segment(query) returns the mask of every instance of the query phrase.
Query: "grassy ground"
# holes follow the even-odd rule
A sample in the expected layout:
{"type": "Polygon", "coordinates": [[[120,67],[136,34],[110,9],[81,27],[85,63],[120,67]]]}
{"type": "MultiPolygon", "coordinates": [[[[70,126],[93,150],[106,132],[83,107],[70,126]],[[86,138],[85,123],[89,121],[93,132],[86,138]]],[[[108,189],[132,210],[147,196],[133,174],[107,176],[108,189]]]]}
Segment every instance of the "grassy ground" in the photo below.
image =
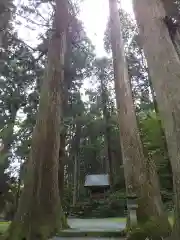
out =
{"type": "MultiPolygon", "coordinates": [[[[119,223],[125,223],[126,222],[126,218],[125,217],[123,218],[108,218],[112,220],[110,221],[113,221],[119,223]]],[[[173,217],[172,216],[168,218],[171,225],[173,225],[173,217]]]]}
{"type": "Polygon", "coordinates": [[[7,229],[9,225],[9,222],[0,222],[0,234],[4,233],[7,229]]]}

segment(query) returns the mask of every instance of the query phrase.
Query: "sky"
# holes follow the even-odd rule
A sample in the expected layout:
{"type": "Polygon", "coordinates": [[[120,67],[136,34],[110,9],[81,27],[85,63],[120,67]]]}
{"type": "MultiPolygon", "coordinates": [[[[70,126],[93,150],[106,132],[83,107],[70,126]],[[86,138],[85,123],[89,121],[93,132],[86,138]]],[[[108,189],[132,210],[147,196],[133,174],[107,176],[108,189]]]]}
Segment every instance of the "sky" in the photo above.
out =
{"type": "MultiPolygon", "coordinates": [[[[91,40],[94,45],[95,45],[96,51],[97,56],[100,57],[104,56],[105,54],[103,42],[104,34],[106,27],[109,14],[109,9],[108,0],[84,0],[84,1],[81,6],[80,18],[83,22],[88,36],[91,40]]],[[[121,7],[126,11],[131,14],[133,14],[132,5],[132,0],[121,0],[121,7]]]]}
{"type": "MultiPolygon", "coordinates": [[[[109,6],[108,4],[109,0],[83,0],[80,7],[80,13],[79,18],[83,21],[84,25],[87,35],[95,46],[97,57],[102,57],[107,54],[105,54],[104,45],[103,43],[104,33],[106,29],[107,22],[109,14],[109,6]]],[[[18,32],[20,37],[27,43],[32,47],[36,46],[38,42],[37,39],[39,32],[38,30],[34,31],[26,29],[28,28],[22,27],[18,27],[18,32]]],[[[121,7],[127,12],[131,14],[133,14],[132,6],[131,2],[133,1],[131,0],[121,0],[121,7]]],[[[26,2],[26,0],[16,0],[14,1],[18,3],[21,2],[26,2]]],[[[43,10],[42,14],[48,15],[47,11],[43,10]]],[[[23,20],[22,18],[21,21],[23,20]]]]}
{"type": "MultiPolygon", "coordinates": [[[[104,40],[104,33],[106,29],[109,13],[109,3],[108,5],[109,0],[84,0],[80,7],[81,9],[79,18],[83,21],[84,26],[88,37],[91,39],[92,43],[95,47],[96,56],[99,57],[107,56],[107,53],[105,52],[103,38],[104,40]]],[[[121,0],[121,7],[127,12],[132,15],[133,14],[132,5],[132,0],[121,0]]],[[[83,100],[87,100],[87,98],[84,93],[84,89],[86,89],[93,88],[92,84],[91,84],[89,79],[84,79],[84,82],[81,91],[82,96],[83,100]]]]}

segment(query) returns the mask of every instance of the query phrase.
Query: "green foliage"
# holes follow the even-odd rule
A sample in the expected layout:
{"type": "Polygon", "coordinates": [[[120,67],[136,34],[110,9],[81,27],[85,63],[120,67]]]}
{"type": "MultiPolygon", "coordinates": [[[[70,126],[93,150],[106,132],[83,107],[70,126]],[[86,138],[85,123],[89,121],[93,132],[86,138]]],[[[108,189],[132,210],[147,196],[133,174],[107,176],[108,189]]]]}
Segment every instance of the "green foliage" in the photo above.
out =
{"type": "Polygon", "coordinates": [[[9,222],[0,222],[0,235],[3,235],[5,233],[9,226],[9,222]]]}
{"type": "Polygon", "coordinates": [[[82,202],[71,208],[70,213],[71,214],[79,217],[90,218],[94,217],[99,218],[115,217],[124,216],[126,211],[126,201],[125,194],[119,191],[112,193],[107,193],[105,199],[97,200],[93,200],[82,202]]]}
{"type": "Polygon", "coordinates": [[[106,200],[100,202],[99,206],[97,208],[94,212],[95,216],[98,217],[106,218],[107,217],[112,217],[125,216],[126,210],[126,200],[125,193],[121,192],[116,192],[114,193],[113,193],[108,196],[107,196],[106,200]]]}

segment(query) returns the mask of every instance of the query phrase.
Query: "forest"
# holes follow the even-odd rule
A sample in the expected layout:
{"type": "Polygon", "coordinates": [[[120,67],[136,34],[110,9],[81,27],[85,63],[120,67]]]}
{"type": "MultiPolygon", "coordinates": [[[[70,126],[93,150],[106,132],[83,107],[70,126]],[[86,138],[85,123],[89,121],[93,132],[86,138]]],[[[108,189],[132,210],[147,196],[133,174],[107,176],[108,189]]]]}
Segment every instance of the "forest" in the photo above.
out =
{"type": "MultiPolygon", "coordinates": [[[[133,17],[120,7],[123,0],[103,0],[109,3],[109,16],[103,41],[106,57],[98,58],[94,44],[88,36],[83,23],[79,16],[82,0],[0,0],[0,240],[35,240],[62,239],[66,231],[71,232],[71,219],[98,219],[100,225],[104,220],[120,222],[124,227],[114,234],[110,230],[106,235],[109,239],[117,235],[117,239],[138,240],[180,240],[180,67],[180,0],[132,0],[134,15],[133,17]],[[93,198],[85,186],[85,178],[90,175],[109,175],[109,189],[103,193],[103,197],[93,198]],[[133,225],[131,218],[131,205],[135,206],[136,221],[133,225]],[[35,40],[32,44],[28,40],[27,30],[35,40]],[[133,204],[128,204],[133,199],[133,204]]],[[[87,236],[105,237],[94,233],[79,236],[84,240],[87,236]]]]}

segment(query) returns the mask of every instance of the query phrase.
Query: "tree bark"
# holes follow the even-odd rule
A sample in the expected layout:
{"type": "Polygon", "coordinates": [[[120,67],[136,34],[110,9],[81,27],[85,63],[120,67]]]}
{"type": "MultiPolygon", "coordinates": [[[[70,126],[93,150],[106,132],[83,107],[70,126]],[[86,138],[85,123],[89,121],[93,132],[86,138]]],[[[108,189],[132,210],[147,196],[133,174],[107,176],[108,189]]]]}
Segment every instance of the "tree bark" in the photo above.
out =
{"type": "Polygon", "coordinates": [[[64,130],[60,135],[60,142],[59,159],[59,163],[58,178],[58,182],[59,190],[61,201],[63,201],[64,187],[64,170],[66,154],[65,155],[66,139],[66,131],[64,128],[64,130]]]}
{"type": "Polygon", "coordinates": [[[171,38],[172,41],[179,57],[180,59],[180,10],[179,10],[177,2],[174,0],[168,1],[170,0],[162,0],[163,5],[166,12],[166,16],[170,17],[171,18],[176,19],[177,22],[178,20],[178,26],[175,26],[178,28],[174,30],[172,29],[171,29],[173,32],[173,39],[171,38]]]}
{"type": "Polygon", "coordinates": [[[175,35],[173,43],[179,58],[180,58],[180,30],[177,30],[176,34],[175,35]]]}
{"type": "Polygon", "coordinates": [[[5,34],[9,26],[9,23],[11,19],[12,13],[13,7],[14,9],[13,2],[12,0],[0,0],[0,47],[4,46],[3,45],[5,34]]]}
{"type": "MultiPolygon", "coordinates": [[[[68,109],[68,88],[67,83],[69,79],[67,78],[69,77],[65,66],[64,76],[64,78],[65,80],[63,85],[61,85],[61,99],[62,103],[61,110],[61,116],[63,124],[62,125],[60,137],[60,141],[59,160],[59,171],[58,175],[59,183],[59,189],[61,200],[63,200],[64,186],[64,171],[66,156],[66,149],[65,151],[66,144],[67,130],[68,130],[66,125],[65,127],[65,120],[67,115],[68,109]]],[[[65,65],[66,67],[66,60],[71,56],[67,54],[67,50],[65,56],[65,65]]]]}
{"type": "Polygon", "coordinates": [[[134,0],[133,2],[135,14],[141,37],[143,46],[147,60],[154,89],[155,89],[158,106],[165,132],[170,159],[172,168],[175,200],[175,225],[174,230],[177,236],[172,239],[179,239],[180,233],[180,148],[179,144],[180,140],[180,89],[179,85],[180,77],[180,62],[177,53],[171,40],[169,34],[167,27],[163,20],[166,15],[166,13],[162,3],[160,0],[134,0]]]}
{"type": "Polygon", "coordinates": [[[20,167],[18,179],[17,185],[17,189],[15,197],[15,203],[14,206],[15,204],[14,208],[16,212],[18,208],[19,199],[20,199],[21,184],[21,167],[20,167]]]}
{"type": "MultiPolygon", "coordinates": [[[[124,49],[121,30],[120,27],[120,22],[117,5],[117,0],[109,0],[111,24],[111,38],[113,57],[114,69],[115,85],[116,97],[119,121],[120,135],[121,146],[122,150],[125,175],[126,187],[128,195],[132,195],[136,194],[138,197],[138,220],[143,221],[149,219],[151,216],[160,217],[164,216],[162,209],[162,203],[160,195],[160,190],[158,186],[154,186],[154,181],[152,187],[148,181],[147,182],[147,177],[146,160],[143,153],[143,149],[138,129],[134,106],[133,105],[132,92],[130,87],[130,83],[128,74],[127,65],[125,60],[124,49]]],[[[154,165],[151,166],[153,169],[154,165]]]]}
{"type": "Polygon", "coordinates": [[[174,18],[178,17],[179,13],[179,11],[178,7],[176,3],[176,0],[170,0],[172,1],[166,0],[161,0],[163,4],[166,11],[167,16],[176,17],[174,18]]]}
{"type": "Polygon", "coordinates": [[[52,34],[48,50],[48,58],[47,73],[42,86],[40,100],[39,111],[37,118],[36,125],[33,132],[32,143],[30,155],[28,162],[27,170],[24,188],[20,200],[19,206],[14,220],[10,226],[7,239],[20,240],[35,240],[46,239],[57,232],[66,225],[65,219],[63,214],[59,195],[58,182],[58,166],[60,142],[61,107],[61,84],[63,84],[64,74],[64,57],[66,46],[66,36],[68,12],[67,4],[65,0],[57,1],[52,34]]]}

